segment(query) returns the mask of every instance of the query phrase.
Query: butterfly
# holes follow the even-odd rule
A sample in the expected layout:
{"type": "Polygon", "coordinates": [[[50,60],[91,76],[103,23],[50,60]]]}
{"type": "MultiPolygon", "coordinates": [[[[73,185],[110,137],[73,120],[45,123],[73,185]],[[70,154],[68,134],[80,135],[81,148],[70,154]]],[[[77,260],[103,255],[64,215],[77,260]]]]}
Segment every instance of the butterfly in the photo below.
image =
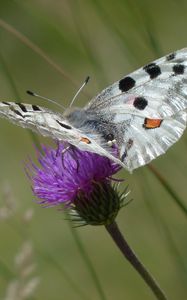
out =
{"type": "Polygon", "coordinates": [[[121,79],[105,89],[88,103],[84,108],[74,108],[68,109],[63,113],[54,112],[37,105],[8,102],[4,101],[0,102],[0,116],[7,118],[14,123],[30,129],[44,136],[48,136],[60,141],[66,141],[84,151],[89,151],[105,156],[121,165],[128,170],[131,171],[150,162],[158,156],[166,152],[166,150],[180,138],[186,128],[187,114],[187,48],[175,52],[146,65],[121,79]],[[113,153],[113,148],[116,146],[118,150],[118,158],[113,153]]]}

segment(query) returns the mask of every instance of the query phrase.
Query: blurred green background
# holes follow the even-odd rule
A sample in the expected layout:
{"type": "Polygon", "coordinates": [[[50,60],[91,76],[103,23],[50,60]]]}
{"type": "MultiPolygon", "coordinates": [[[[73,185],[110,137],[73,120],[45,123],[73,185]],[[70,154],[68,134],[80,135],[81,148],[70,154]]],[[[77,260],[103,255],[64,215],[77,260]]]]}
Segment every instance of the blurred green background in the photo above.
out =
{"type": "MultiPolygon", "coordinates": [[[[55,109],[57,108],[39,99],[29,97],[24,91],[31,89],[45,96],[57,99],[67,107],[73,96],[87,75],[91,75],[91,80],[75,104],[82,106],[103,88],[137,68],[165,54],[187,46],[187,1],[177,1],[119,0],[115,1],[107,0],[69,0],[45,0],[0,0],[0,99],[7,100],[29,102],[55,109]],[[51,65],[50,59],[57,65],[51,65]],[[11,26],[7,27],[2,20],[11,26]]],[[[30,188],[30,184],[24,172],[24,162],[29,157],[35,158],[34,143],[29,132],[2,119],[0,123],[0,288],[0,299],[47,299],[69,299],[142,300],[155,299],[142,280],[123,258],[103,227],[86,227],[77,229],[76,232],[93,265],[105,296],[101,296],[85,261],[82,257],[69,225],[64,219],[64,215],[55,208],[43,209],[36,204],[30,188]],[[33,255],[30,264],[36,264],[36,269],[24,278],[24,262],[21,271],[15,265],[15,258],[25,240],[30,240],[33,246],[33,255]],[[36,276],[40,278],[40,283],[29,297],[20,296],[8,298],[12,280],[17,279],[23,285],[36,276]],[[35,211],[30,223],[23,218],[26,211],[31,208],[35,211]],[[7,201],[10,215],[2,217],[7,201]]],[[[156,278],[170,299],[187,299],[187,208],[187,154],[187,132],[165,155],[151,163],[170,185],[162,184],[147,166],[139,169],[131,175],[124,171],[120,175],[126,179],[124,184],[128,184],[134,201],[119,213],[118,220],[119,226],[136,253],[156,278]]],[[[39,138],[41,142],[50,143],[50,140],[39,138]]]]}

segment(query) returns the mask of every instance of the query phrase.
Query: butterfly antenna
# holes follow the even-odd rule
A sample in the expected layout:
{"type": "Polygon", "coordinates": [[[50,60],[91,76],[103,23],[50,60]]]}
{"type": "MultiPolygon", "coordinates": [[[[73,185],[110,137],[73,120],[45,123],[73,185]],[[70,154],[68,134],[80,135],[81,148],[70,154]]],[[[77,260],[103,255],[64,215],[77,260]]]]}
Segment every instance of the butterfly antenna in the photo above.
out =
{"type": "Polygon", "coordinates": [[[29,90],[25,91],[28,92],[26,93],[32,96],[46,100],[49,102],[50,102],[62,108],[63,108],[63,110],[67,109],[62,105],[56,101],[40,95],[36,93],[29,90]]]}
{"type": "Polygon", "coordinates": [[[88,82],[90,78],[88,75],[84,82],[75,95],[72,100],[69,106],[70,107],[71,107],[77,97],[82,90],[88,82]]]}

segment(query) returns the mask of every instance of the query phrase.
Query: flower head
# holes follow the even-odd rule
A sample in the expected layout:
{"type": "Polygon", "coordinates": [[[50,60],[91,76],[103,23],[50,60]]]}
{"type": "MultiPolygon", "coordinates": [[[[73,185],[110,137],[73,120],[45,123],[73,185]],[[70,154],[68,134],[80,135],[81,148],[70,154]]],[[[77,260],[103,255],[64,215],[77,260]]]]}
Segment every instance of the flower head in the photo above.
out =
{"type": "Polygon", "coordinates": [[[67,147],[67,144],[63,143],[58,145],[57,149],[47,147],[43,147],[43,153],[39,153],[38,158],[40,165],[39,167],[32,163],[29,167],[29,176],[31,180],[34,194],[40,199],[40,203],[49,206],[63,204],[69,211],[71,216],[83,220],[87,223],[94,224],[106,222],[106,219],[116,214],[121,206],[122,201],[115,188],[112,187],[111,182],[111,178],[121,167],[107,158],[94,153],[79,150],[79,149],[71,145],[67,147]],[[98,207],[102,211],[97,212],[98,207]]]}

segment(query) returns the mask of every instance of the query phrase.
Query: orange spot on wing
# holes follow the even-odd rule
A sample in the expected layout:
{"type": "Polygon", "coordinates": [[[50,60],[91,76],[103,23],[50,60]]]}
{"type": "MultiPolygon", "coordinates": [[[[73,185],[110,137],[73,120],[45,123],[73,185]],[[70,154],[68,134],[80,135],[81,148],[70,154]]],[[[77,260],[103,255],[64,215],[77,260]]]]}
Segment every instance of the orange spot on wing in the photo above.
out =
{"type": "Polygon", "coordinates": [[[153,119],[145,118],[143,127],[147,129],[152,129],[160,127],[161,124],[163,120],[161,119],[153,119]]]}
{"type": "Polygon", "coordinates": [[[86,144],[90,144],[91,142],[88,138],[84,137],[81,137],[80,141],[86,143],[86,144]]]}

